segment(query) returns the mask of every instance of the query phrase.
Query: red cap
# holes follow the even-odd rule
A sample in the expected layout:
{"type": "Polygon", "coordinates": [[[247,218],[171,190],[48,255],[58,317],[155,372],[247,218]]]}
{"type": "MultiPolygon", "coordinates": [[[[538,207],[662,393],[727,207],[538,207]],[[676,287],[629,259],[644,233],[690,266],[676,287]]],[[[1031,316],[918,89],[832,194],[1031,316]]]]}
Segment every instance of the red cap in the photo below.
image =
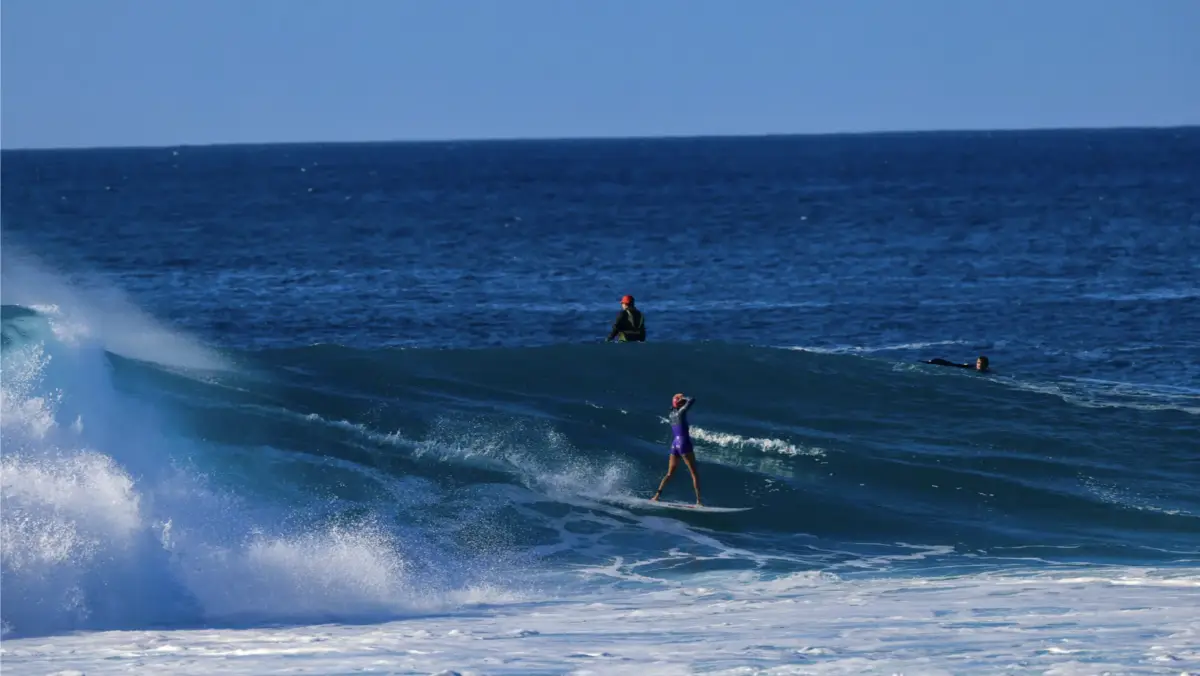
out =
{"type": "Polygon", "coordinates": [[[630,304],[630,305],[634,304],[634,299],[632,295],[626,295],[622,297],[621,302],[623,304],[630,304]]]}
{"type": "Polygon", "coordinates": [[[672,401],[672,408],[678,408],[685,397],[682,393],[678,393],[673,396],[672,401]]]}

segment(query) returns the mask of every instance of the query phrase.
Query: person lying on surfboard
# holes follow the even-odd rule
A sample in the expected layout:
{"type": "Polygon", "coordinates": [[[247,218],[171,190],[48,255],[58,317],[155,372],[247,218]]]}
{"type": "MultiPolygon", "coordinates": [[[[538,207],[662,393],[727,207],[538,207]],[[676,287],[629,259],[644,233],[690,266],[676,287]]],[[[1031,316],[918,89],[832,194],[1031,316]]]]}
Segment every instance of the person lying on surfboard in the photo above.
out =
{"type": "Polygon", "coordinates": [[[696,400],[681,393],[673,395],[672,404],[672,409],[669,415],[673,436],[670,448],[668,469],[651,501],[658,501],[663,490],[677,469],[679,458],[682,457],[691,474],[695,493],[697,506],[702,506],[699,485],[698,474],[695,462],[693,447],[687,419],[687,412],[696,400]]]}
{"type": "Polygon", "coordinates": [[[967,363],[961,364],[950,362],[941,358],[936,358],[931,360],[927,360],[922,363],[972,369],[983,372],[990,370],[988,357],[980,355],[974,364],[967,363]]]}

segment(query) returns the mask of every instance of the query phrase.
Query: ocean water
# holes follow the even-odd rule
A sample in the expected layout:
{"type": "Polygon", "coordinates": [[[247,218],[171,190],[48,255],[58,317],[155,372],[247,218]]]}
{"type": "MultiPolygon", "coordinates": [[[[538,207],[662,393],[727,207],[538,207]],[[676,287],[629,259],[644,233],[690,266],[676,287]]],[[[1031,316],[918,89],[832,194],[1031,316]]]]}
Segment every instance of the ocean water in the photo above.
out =
{"type": "MultiPolygon", "coordinates": [[[[3,152],[2,162],[3,350],[0,654],[5,673],[438,673],[481,674],[1200,673],[1200,129],[746,138],[207,147],[3,152]],[[645,506],[665,470],[670,396],[681,390],[698,398],[691,417],[705,504],[750,509],[728,514],[645,506]],[[604,343],[623,294],[632,293],[647,317],[647,344],[604,343]],[[963,362],[988,355],[991,374],[920,364],[936,356],[963,362]]],[[[664,497],[692,501],[690,477],[681,469],[664,497]]]]}

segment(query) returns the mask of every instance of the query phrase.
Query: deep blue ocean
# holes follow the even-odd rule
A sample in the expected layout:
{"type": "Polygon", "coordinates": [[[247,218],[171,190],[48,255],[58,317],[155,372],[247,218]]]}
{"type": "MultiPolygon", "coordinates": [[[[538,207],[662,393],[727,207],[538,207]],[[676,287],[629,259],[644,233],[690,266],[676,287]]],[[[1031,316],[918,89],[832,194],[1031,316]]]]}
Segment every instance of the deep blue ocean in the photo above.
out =
{"type": "MultiPolygon", "coordinates": [[[[693,580],[735,591],[736,581],[815,573],[838,579],[899,579],[1112,566],[1198,574],[1200,550],[1200,128],[740,138],[341,144],[3,152],[3,624],[9,638],[83,630],[388,620],[480,587],[549,598],[612,594],[693,580]],[[706,505],[753,508],[735,513],[664,512],[628,500],[651,495],[667,466],[667,413],[675,391],[697,397],[690,416],[706,505]],[[648,323],[646,344],[604,343],[623,294],[633,294],[648,323]],[[968,363],[987,355],[992,373],[920,364],[935,357],[968,363]]],[[[664,497],[692,501],[690,479],[683,469],[664,497]]]]}

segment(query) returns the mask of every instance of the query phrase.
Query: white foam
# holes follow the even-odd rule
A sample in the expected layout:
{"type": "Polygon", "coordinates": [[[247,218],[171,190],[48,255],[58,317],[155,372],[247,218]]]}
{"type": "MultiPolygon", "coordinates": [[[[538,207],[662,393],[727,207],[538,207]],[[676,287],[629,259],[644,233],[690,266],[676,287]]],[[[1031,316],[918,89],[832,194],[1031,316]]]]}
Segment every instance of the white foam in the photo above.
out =
{"type": "Polygon", "coordinates": [[[549,426],[525,421],[474,420],[452,420],[444,417],[432,425],[430,435],[416,444],[415,455],[443,458],[511,474],[524,485],[541,493],[562,499],[591,494],[610,494],[626,489],[634,473],[633,466],[615,457],[580,453],[565,435],[549,426]]]}
{"type": "Polygon", "coordinates": [[[217,371],[231,368],[222,357],[196,340],[167,328],[129,301],[123,292],[97,277],[84,278],[81,272],[76,274],[80,278],[69,283],[63,275],[55,273],[33,256],[6,243],[0,291],[3,303],[23,306],[38,312],[46,318],[56,339],[63,344],[78,345],[89,341],[122,356],[178,368],[217,371]]]}
{"type": "Polygon", "coordinates": [[[843,580],[811,572],[767,581],[747,574],[669,587],[650,584],[622,590],[490,607],[487,613],[446,613],[369,626],[329,625],[233,630],[111,632],[3,642],[5,673],[19,674],[72,670],[94,676],[137,671],[180,674],[346,673],[350,672],[527,674],[534,673],[675,674],[700,672],[716,674],[1007,673],[1081,674],[1146,672],[1200,674],[1200,589],[1196,569],[1168,574],[1150,570],[1093,567],[1055,572],[1028,571],[951,578],[843,580]]]}
{"type": "MultiPolygon", "coordinates": [[[[245,449],[222,449],[172,435],[168,422],[153,406],[116,390],[105,354],[86,327],[4,350],[0,396],[3,454],[0,464],[0,578],[4,632],[8,637],[86,629],[233,622],[310,622],[320,620],[372,620],[514,596],[476,580],[448,582],[412,571],[411,561],[437,557],[425,541],[392,524],[361,516],[328,521],[320,509],[324,502],[305,497],[299,508],[265,499],[264,476],[272,487],[287,485],[272,469],[318,459],[305,456],[273,457],[261,448],[236,461],[257,470],[255,490],[243,496],[229,493],[189,466],[189,457],[220,452],[246,453],[245,449]]],[[[365,467],[356,475],[379,482],[385,503],[394,508],[396,496],[424,498],[411,481],[402,486],[365,467]]],[[[218,461],[227,481],[235,480],[229,463],[218,461]]]]}
{"type": "Polygon", "coordinates": [[[824,448],[796,445],[780,439],[771,438],[747,437],[735,434],[709,430],[694,426],[689,429],[694,439],[729,448],[750,448],[762,452],[797,457],[802,456],[823,457],[826,453],[824,448]]]}
{"type": "Polygon", "coordinates": [[[1162,386],[1153,386],[1088,379],[1071,379],[1065,378],[1056,382],[1027,382],[1010,379],[995,379],[994,382],[1001,382],[1017,389],[1053,396],[1073,405],[1089,408],[1125,408],[1150,411],[1173,410],[1200,416],[1200,395],[1196,395],[1193,388],[1162,386]]]}
{"type": "Polygon", "coordinates": [[[922,350],[935,347],[954,345],[968,345],[973,344],[960,340],[943,340],[939,341],[922,341],[896,344],[872,346],[843,345],[827,346],[781,346],[777,349],[812,352],[823,354],[867,354],[883,352],[922,350]]]}
{"type": "Polygon", "coordinates": [[[1080,479],[1083,486],[1092,494],[1101,500],[1108,503],[1142,511],[1162,513],[1168,515],[1192,515],[1191,511],[1184,509],[1163,507],[1155,504],[1148,498],[1140,495],[1131,488],[1123,487],[1111,482],[1106,482],[1087,476],[1081,476],[1080,479]]]}

